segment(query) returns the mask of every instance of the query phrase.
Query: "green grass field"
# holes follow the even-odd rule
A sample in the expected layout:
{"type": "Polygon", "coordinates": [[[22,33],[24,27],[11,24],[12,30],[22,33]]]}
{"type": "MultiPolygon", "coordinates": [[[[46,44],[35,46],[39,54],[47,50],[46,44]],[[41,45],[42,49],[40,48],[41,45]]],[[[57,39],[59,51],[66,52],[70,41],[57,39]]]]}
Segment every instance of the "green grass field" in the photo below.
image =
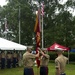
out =
{"type": "MultiPolygon", "coordinates": [[[[18,67],[16,68],[7,69],[1,70],[0,68],[0,75],[23,75],[23,67],[18,67]]],[[[75,64],[67,64],[66,67],[66,75],[75,75],[75,64]]],[[[54,63],[50,63],[49,66],[49,74],[47,75],[55,75],[55,64],[54,63]]],[[[34,67],[34,71],[35,75],[39,75],[39,68],[34,67]]]]}

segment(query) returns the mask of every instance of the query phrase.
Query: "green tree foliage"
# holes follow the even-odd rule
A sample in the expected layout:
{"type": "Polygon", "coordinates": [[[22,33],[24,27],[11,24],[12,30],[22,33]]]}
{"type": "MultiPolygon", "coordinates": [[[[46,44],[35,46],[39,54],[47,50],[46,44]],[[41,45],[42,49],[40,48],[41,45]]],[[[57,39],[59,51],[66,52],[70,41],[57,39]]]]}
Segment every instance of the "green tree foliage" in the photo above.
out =
{"type": "Polygon", "coordinates": [[[45,7],[44,12],[45,10],[44,21],[44,39],[45,47],[47,47],[51,45],[56,42],[63,45],[70,47],[72,47],[74,43],[74,37],[73,39],[74,35],[74,31],[75,32],[73,28],[74,28],[75,24],[73,22],[74,20],[72,14],[68,11],[69,7],[73,8],[71,7],[74,6],[73,2],[70,0],[69,0],[64,4],[60,4],[58,0],[44,0],[45,7]],[[60,13],[56,13],[57,9],[59,12],[60,13]]]}
{"type": "MultiPolygon", "coordinates": [[[[75,26],[75,17],[68,11],[69,7],[74,9],[75,7],[75,2],[72,1],[74,0],[68,0],[66,3],[62,4],[58,2],[61,0],[37,0],[39,3],[40,5],[42,1],[44,1],[44,5],[45,5],[44,11],[45,13],[43,17],[44,23],[43,22],[44,26],[43,24],[44,28],[44,47],[48,47],[54,43],[56,42],[63,45],[70,47],[74,47],[75,46],[74,42],[75,44],[75,28],[74,30],[75,26]],[[57,13],[55,12],[60,11],[57,13]]],[[[32,45],[32,37],[34,36],[32,36],[34,32],[35,18],[36,18],[33,12],[35,10],[37,10],[37,6],[36,5],[32,5],[31,2],[31,0],[7,0],[9,1],[7,5],[3,7],[2,11],[3,9],[3,11],[0,12],[1,16],[2,19],[3,17],[4,19],[5,15],[8,21],[8,25],[10,30],[12,29],[14,33],[16,36],[16,37],[15,41],[18,42],[18,38],[19,36],[18,32],[19,27],[18,23],[19,25],[19,18],[21,22],[21,43],[27,45],[32,45]],[[20,13],[20,18],[19,17],[19,8],[21,12],[20,13]]]]}
{"type": "Polygon", "coordinates": [[[20,22],[21,28],[21,32],[20,30],[21,34],[21,43],[27,45],[32,45],[32,38],[34,23],[34,17],[33,19],[34,16],[32,10],[32,8],[29,3],[25,0],[7,0],[9,1],[7,5],[2,8],[4,9],[2,13],[2,17],[5,17],[5,14],[8,22],[9,29],[12,29],[14,33],[16,36],[16,37],[15,41],[18,42],[19,38],[18,39],[19,35],[19,19],[21,23],[20,22]],[[19,11],[20,9],[20,13],[19,11]]]}

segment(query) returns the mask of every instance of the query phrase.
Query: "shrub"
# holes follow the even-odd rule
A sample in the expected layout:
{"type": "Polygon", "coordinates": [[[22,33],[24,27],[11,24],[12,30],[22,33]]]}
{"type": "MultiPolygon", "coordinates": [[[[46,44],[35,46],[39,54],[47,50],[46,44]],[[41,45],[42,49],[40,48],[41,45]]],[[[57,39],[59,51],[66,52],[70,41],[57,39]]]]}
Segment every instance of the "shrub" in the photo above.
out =
{"type": "MultiPolygon", "coordinates": [[[[63,55],[67,57],[69,57],[69,61],[75,61],[75,53],[73,52],[71,52],[67,53],[69,52],[64,52],[63,55]]],[[[55,59],[57,56],[58,55],[54,52],[48,52],[48,53],[50,56],[50,60],[55,60],[55,59]]]]}

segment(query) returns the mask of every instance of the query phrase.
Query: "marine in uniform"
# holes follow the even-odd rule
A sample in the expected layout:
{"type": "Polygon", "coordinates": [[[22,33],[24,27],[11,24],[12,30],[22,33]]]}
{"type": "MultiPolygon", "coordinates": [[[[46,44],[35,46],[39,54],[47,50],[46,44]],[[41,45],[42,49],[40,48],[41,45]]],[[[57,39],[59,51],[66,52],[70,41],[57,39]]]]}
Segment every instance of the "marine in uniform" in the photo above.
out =
{"type": "Polygon", "coordinates": [[[56,75],[66,75],[65,70],[65,68],[68,58],[66,57],[62,54],[63,52],[63,50],[59,48],[56,48],[56,52],[58,56],[55,60],[55,65],[56,71],[56,75]]]}
{"type": "Polygon", "coordinates": [[[12,54],[8,51],[6,58],[7,56],[7,68],[11,68],[11,66],[12,54]]]}
{"type": "Polygon", "coordinates": [[[40,75],[48,75],[48,65],[50,57],[47,53],[47,50],[45,49],[41,49],[43,50],[39,49],[41,54],[42,54],[41,58],[40,59],[40,75]]]}
{"type": "Polygon", "coordinates": [[[6,58],[4,51],[2,51],[1,54],[1,69],[4,69],[5,67],[5,56],[6,58]]]}
{"type": "Polygon", "coordinates": [[[18,65],[21,66],[23,65],[22,62],[23,57],[22,52],[23,51],[19,51],[18,58],[18,65]]]}
{"type": "Polygon", "coordinates": [[[23,54],[23,58],[24,70],[24,75],[34,75],[33,67],[34,61],[35,58],[38,57],[39,57],[39,50],[37,54],[32,54],[31,52],[31,48],[27,47],[27,51],[23,54]]]}
{"type": "Polygon", "coordinates": [[[15,50],[13,54],[12,53],[13,57],[13,68],[17,67],[16,66],[17,60],[17,54],[15,50]]]}

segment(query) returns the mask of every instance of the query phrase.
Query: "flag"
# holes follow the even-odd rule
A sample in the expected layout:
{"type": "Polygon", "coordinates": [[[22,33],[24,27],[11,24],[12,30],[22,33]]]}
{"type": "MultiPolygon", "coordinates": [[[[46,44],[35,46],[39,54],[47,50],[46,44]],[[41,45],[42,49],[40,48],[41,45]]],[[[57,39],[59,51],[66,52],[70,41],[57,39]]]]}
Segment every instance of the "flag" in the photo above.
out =
{"type": "Polygon", "coordinates": [[[7,25],[7,19],[5,17],[5,30],[6,32],[8,28],[7,25]]]}
{"type": "MultiPolygon", "coordinates": [[[[40,34],[40,11],[39,9],[36,17],[36,21],[34,29],[35,34],[36,46],[36,54],[38,51],[38,47],[40,47],[40,39],[41,41],[40,34]]],[[[37,67],[41,66],[40,65],[40,61],[38,57],[36,60],[37,63],[37,67]]]]}
{"type": "Polygon", "coordinates": [[[44,13],[44,2],[42,2],[41,5],[41,14],[43,17],[44,13]]]}

